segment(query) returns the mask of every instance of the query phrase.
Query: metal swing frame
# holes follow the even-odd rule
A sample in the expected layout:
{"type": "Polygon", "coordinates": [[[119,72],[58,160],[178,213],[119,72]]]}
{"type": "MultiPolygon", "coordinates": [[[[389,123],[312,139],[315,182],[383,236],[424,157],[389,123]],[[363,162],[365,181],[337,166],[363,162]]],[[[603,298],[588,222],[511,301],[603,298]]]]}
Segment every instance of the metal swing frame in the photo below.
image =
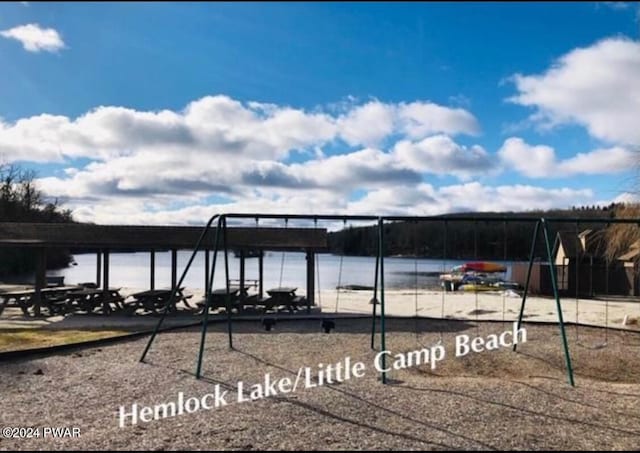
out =
{"type": "MultiPolygon", "coordinates": [[[[168,308],[176,298],[177,288],[181,287],[198,251],[202,250],[205,236],[217,220],[213,253],[213,260],[205,294],[210,294],[215,271],[218,251],[222,248],[224,252],[224,267],[226,286],[227,329],[229,348],[233,349],[233,338],[229,276],[229,268],[227,234],[227,218],[252,218],[322,220],[347,220],[376,221],[378,232],[378,248],[375,268],[372,315],[371,348],[375,347],[374,341],[376,332],[377,304],[378,299],[380,306],[380,349],[386,351],[385,298],[384,273],[385,237],[385,221],[442,221],[446,222],[463,221],[494,221],[535,223],[524,291],[517,323],[518,329],[522,323],[534,259],[539,230],[543,232],[550,275],[556,306],[568,381],[571,386],[575,385],[568,343],[556,278],[555,264],[553,260],[548,226],[550,222],[557,223],[575,222],[576,219],[549,219],[534,217],[498,216],[383,216],[349,215],[253,214],[215,214],[209,219],[198,240],[176,287],[173,291],[139,360],[143,363],[168,313],[168,308]]],[[[207,298],[203,312],[201,339],[197,358],[196,377],[201,378],[202,366],[211,298],[207,298]]],[[[577,220],[592,223],[615,223],[640,224],[640,219],[603,219],[592,218],[577,220]]],[[[383,383],[387,383],[387,372],[382,371],[380,376],[383,383]]],[[[387,368],[383,362],[381,369],[387,368]]]]}

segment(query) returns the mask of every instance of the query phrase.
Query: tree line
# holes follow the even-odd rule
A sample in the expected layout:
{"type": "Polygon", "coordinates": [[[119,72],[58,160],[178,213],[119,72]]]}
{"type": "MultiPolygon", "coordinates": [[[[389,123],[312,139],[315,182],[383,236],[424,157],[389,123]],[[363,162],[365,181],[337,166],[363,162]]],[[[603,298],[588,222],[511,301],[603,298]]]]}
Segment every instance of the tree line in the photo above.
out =
{"type": "MultiPolygon", "coordinates": [[[[589,223],[590,218],[614,218],[619,205],[611,204],[603,207],[599,206],[542,211],[477,213],[476,215],[496,219],[488,221],[449,220],[445,224],[444,220],[390,222],[385,224],[385,248],[384,252],[386,256],[405,256],[435,259],[492,260],[528,260],[536,222],[517,221],[522,217],[575,218],[581,219],[579,223],[549,223],[549,231],[552,248],[558,231],[580,232],[586,229],[601,230],[606,226],[601,223],[589,223]],[[505,215],[516,220],[503,221],[505,215]]],[[[329,234],[329,245],[331,252],[336,254],[373,256],[378,253],[378,226],[351,227],[329,234]]],[[[546,257],[546,249],[541,230],[535,248],[535,257],[546,257]]],[[[448,218],[471,216],[475,213],[462,213],[455,215],[449,215],[448,218]]]]}
{"type": "MultiPolygon", "coordinates": [[[[24,169],[16,165],[0,163],[0,222],[63,223],[73,222],[72,213],[69,209],[63,209],[57,200],[47,201],[44,195],[37,187],[35,180],[35,172],[24,169]]],[[[17,275],[29,273],[35,269],[36,258],[34,250],[22,248],[8,248],[0,247],[0,276],[17,275]]],[[[68,250],[52,249],[47,252],[47,268],[67,267],[71,261],[71,255],[68,250]]]]}

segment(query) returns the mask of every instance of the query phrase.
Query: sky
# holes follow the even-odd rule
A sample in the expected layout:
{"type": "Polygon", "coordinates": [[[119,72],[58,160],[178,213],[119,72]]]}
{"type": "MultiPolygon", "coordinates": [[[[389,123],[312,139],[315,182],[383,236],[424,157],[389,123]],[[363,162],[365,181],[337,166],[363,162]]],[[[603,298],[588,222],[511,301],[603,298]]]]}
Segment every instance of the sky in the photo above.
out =
{"type": "Polygon", "coordinates": [[[640,141],[640,4],[628,2],[524,3],[311,3],[85,3],[15,2],[0,4],[0,162],[34,170],[42,192],[71,209],[76,220],[108,224],[202,224],[216,212],[265,212],[311,214],[431,215],[467,211],[524,211],[637,200],[640,141]]]}

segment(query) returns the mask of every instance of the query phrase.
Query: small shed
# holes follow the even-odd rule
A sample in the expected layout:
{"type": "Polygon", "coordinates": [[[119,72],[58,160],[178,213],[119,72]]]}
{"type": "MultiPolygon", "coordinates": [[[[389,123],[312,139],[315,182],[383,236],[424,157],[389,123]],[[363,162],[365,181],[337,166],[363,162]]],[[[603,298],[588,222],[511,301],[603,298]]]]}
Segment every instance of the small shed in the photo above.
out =
{"type": "Polygon", "coordinates": [[[578,233],[574,231],[561,231],[557,233],[553,252],[557,275],[558,288],[562,296],[594,297],[600,294],[605,295],[628,295],[633,293],[627,273],[619,260],[609,261],[606,257],[605,253],[603,230],[595,230],[587,229],[578,233]]]}
{"type": "Polygon", "coordinates": [[[616,262],[617,266],[622,269],[627,291],[624,295],[636,296],[640,296],[640,241],[636,241],[630,246],[628,250],[618,257],[617,257],[616,262]]]}
{"type": "MultiPolygon", "coordinates": [[[[531,276],[529,286],[529,294],[538,295],[552,295],[553,293],[552,284],[549,271],[549,264],[546,262],[534,262],[531,271],[531,276]]],[[[526,282],[527,272],[529,264],[528,262],[517,262],[512,265],[511,278],[513,281],[524,287],[526,282]]]]}

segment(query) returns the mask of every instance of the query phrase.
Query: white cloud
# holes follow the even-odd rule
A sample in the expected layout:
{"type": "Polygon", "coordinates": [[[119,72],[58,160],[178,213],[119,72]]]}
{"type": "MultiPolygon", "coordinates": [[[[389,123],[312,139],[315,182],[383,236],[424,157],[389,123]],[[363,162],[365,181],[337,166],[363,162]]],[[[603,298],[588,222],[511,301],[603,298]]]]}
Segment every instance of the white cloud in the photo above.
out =
{"type": "Polygon", "coordinates": [[[529,145],[520,138],[511,137],[507,139],[499,150],[498,154],[503,162],[509,167],[526,176],[535,178],[551,176],[558,171],[555,167],[555,152],[553,148],[544,145],[534,146],[529,145]]]}
{"type": "Polygon", "coordinates": [[[530,119],[546,128],[562,124],[578,124],[584,126],[593,137],[613,143],[624,144],[640,144],[640,127],[638,127],[638,116],[640,109],[640,42],[622,38],[611,38],[600,41],[589,47],[575,49],[560,58],[546,72],[536,75],[525,75],[517,74],[512,78],[519,93],[509,99],[513,103],[535,108],[535,112],[530,119]]]}
{"type": "Polygon", "coordinates": [[[398,110],[398,116],[401,124],[400,130],[412,139],[419,139],[435,133],[444,133],[450,135],[455,135],[461,133],[472,135],[478,135],[480,131],[479,125],[475,117],[466,110],[459,108],[450,108],[431,103],[417,102],[399,105],[398,110]]]}
{"type": "Polygon", "coordinates": [[[394,129],[395,114],[393,106],[376,101],[371,101],[350,111],[350,112],[339,120],[340,133],[343,138],[348,144],[352,145],[362,144],[366,146],[378,146],[383,139],[393,133],[394,129]]]}
{"type": "Polygon", "coordinates": [[[384,139],[395,133],[411,139],[418,140],[437,133],[452,135],[464,134],[469,135],[477,135],[480,129],[477,119],[465,109],[446,107],[429,102],[418,101],[410,103],[388,104],[375,100],[352,109],[339,120],[338,124],[340,137],[351,145],[359,144],[372,147],[379,146],[384,139]]]}
{"type": "Polygon", "coordinates": [[[573,157],[565,160],[560,163],[561,171],[570,174],[608,174],[624,172],[638,166],[639,158],[639,153],[620,147],[598,149],[584,153],[579,153],[573,157]]]}
{"type": "Polygon", "coordinates": [[[616,147],[596,149],[588,152],[579,153],[572,157],[562,160],[558,160],[554,148],[544,145],[529,145],[522,138],[512,137],[507,139],[498,151],[498,155],[507,168],[512,168],[524,175],[532,178],[555,177],[566,177],[579,174],[612,174],[626,171],[636,166],[640,157],[637,153],[622,147],[616,147]]]}
{"type": "Polygon", "coordinates": [[[566,187],[550,189],[527,185],[504,185],[495,187],[483,186],[477,183],[470,183],[463,186],[453,186],[444,190],[447,194],[455,199],[460,199],[459,207],[481,211],[526,211],[536,209],[546,210],[558,207],[567,207],[571,205],[580,205],[588,202],[593,199],[594,194],[591,189],[575,189],[566,187]],[[462,204],[464,200],[468,200],[466,205],[462,204]]]}
{"type": "MultiPolygon", "coordinates": [[[[76,118],[45,114],[21,119],[13,123],[0,123],[0,155],[8,161],[63,162],[77,158],[88,158],[92,161],[82,167],[65,169],[60,175],[42,178],[39,182],[49,196],[58,197],[75,210],[79,219],[106,222],[114,220],[119,206],[130,207],[132,212],[143,211],[140,221],[182,205],[197,205],[212,196],[227,198],[237,208],[288,210],[296,207],[304,210],[315,203],[326,208],[345,205],[353,191],[375,189],[387,186],[420,183],[423,172],[442,172],[446,163],[439,162],[440,167],[432,169],[415,169],[413,164],[392,151],[362,146],[389,138],[402,139],[405,121],[401,116],[406,104],[387,104],[374,100],[358,106],[352,102],[330,113],[317,109],[312,112],[285,106],[255,102],[243,103],[225,96],[208,96],[189,103],[183,110],[139,111],[117,106],[100,106],[76,118]],[[327,156],[323,149],[326,145],[334,147],[340,139],[359,149],[327,156]],[[294,150],[302,151],[294,163],[288,161],[294,150]]],[[[432,115],[423,129],[427,131],[443,128],[463,134],[468,127],[465,122],[455,127],[455,114],[439,121],[432,115]]],[[[448,137],[438,135],[436,140],[452,149],[442,152],[441,160],[448,152],[453,163],[468,151],[448,137]]],[[[433,110],[447,116],[447,108],[433,110]]],[[[438,153],[434,142],[428,152],[438,153]]],[[[414,144],[420,149],[429,142],[414,144]]],[[[414,119],[414,126],[419,127],[419,119],[414,119]]]]}
{"type": "Polygon", "coordinates": [[[65,44],[60,35],[54,28],[43,28],[36,24],[26,24],[9,29],[0,31],[0,35],[8,39],[13,39],[19,41],[27,51],[36,53],[41,51],[56,52],[64,48],[65,44]]]}
{"type": "Polygon", "coordinates": [[[616,1],[607,1],[603,2],[598,2],[601,4],[612,9],[617,10],[626,10],[630,8],[633,4],[632,2],[616,1]]]}
{"type": "Polygon", "coordinates": [[[446,135],[435,135],[424,139],[418,142],[412,142],[405,140],[398,142],[395,146],[393,152],[401,162],[417,171],[441,175],[450,174],[465,178],[480,174],[489,170],[493,166],[490,155],[481,147],[476,145],[469,148],[458,144],[446,135]]]}
{"type": "Polygon", "coordinates": [[[360,200],[350,203],[348,211],[356,213],[378,213],[388,215],[436,215],[445,213],[467,211],[489,212],[502,211],[521,211],[559,207],[567,207],[574,204],[588,203],[593,200],[593,192],[588,189],[575,189],[567,188],[549,189],[526,185],[505,185],[493,187],[476,182],[435,188],[428,184],[409,187],[384,188],[370,192],[360,200]]]}
{"type": "MultiPolygon", "coordinates": [[[[636,193],[633,193],[625,192],[615,197],[612,201],[615,203],[639,203],[640,201],[640,194],[636,193]]],[[[605,205],[609,203],[607,202],[598,203],[601,205],[605,205]]]]}
{"type": "MultiPolygon", "coordinates": [[[[349,103],[337,109],[307,111],[286,106],[255,102],[243,103],[225,96],[208,96],[189,103],[183,110],[139,111],[123,107],[100,106],[76,118],[44,114],[0,124],[0,155],[9,161],[66,162],[75,158],[89,158],[91,163],[38,180],[47,195],[60,198],[79,220],[101,223],[201,223],[216,212],[277,212],[434,214],[462,210],[484,210],[537,208],[569,206],[591,197],[591,191],[571,189],[540,189],[529,186],[487,186],[474,182],[437,188],[423,182],[430,175],[453,175],[464,180],[493,173],[506,159],[500,153],[493,155],[477,145],[464,146],[456,142],[451,135],[476,133],[479,128],[473,115],[461,109],[449,109],[426,102],[387,104],[373,100],[360,105],[349,103]],[[343,154],[334,154],[342,146],[343,154]],[[376,142],[383,146],[366,146],[376,142]]],[[[588,154],[558,162],[552,149],[545,165],[540,164],[540,175],[557,163],[572,172],[598,171],[588,154]]],[[[516,151],[501,151],[515,163],[527,152],[539,153],[538,149],[514,138],[506,143],[516,151]]],[[[627,158],[623,148],[616,151],[596,150],[595,158],[627,158]]]]}
{"type": "Polygon", "coordinates": [[[301,165],[291,165],[292,170],[300,175],[306,175],[308,180],[313,180],[316,187],[324,187],[335,192],[342,192],[361,187],[374,187],[382,185],[410,183],[416,183],[420,181],[421,177],[418,171],[407,166],[402,162],[397,160],[395,156],[377,149],[367,148],[347,154],[332,156],[324,159],[308,161],[301,165]]]}
{"type": "Polygon", "coordinates": [[[90,221],[107,224],[123,223],[124,218],[128,224],[187,224],[202,225],[215,213],[292,213],[392,215],[435,215],[453,212],[472,211],[485,212],[545,209],[584,204],[594,204],[594,193],[589,189],[575,189],[563,187],[547,189],[528,185],[505,185],[493,187],[474,182],[435,188],[429,184],[401,185],[382,187],[370,191],[359,200],[349,201],[344,196],[327,191],[293,191],[277,195],[265,192],[251,197],[243,197],[228,203],[192,203],[187,206],[171,209],[162,204],[154,204],[154,209],[146,209],[152,204],[138,199],[102,199],[92,203],[79,203],[74,210],[74,217],[80,221],[90,221]]]}
{"type": "MultiPolygon", "coordinates": [[[[253,159],[285,159],[294,150],[305,150],[317,152],[317,148],[341,138],[352,146],[368,146],[390,135],[403,134],[406,127],[406,105],[371,102],[362,106],[351,106],[350,110],[340,115],[318,112],[308,112],[300,109],[253,102],[245,104],[225,96],[208,96],[191,102],[183,111],[141,111],[115,106],[101,106],[75,119],[45,114],[21,119],[12,124],[0,122],[0,152],[9,160],[58,161],[66,157],[86,157],[102,160],[131,154],[148,147],[161,151],[163,147],[180,147],[186,154],[202,153],[210,158],[214,156],[253,159]]],[[[453,110],[422,101],[410,104],[414,110],[423,106],[432,113],[412,118],[411,127],[426,132],[468,133],[471,129],[469,121],[475,124],[475,118],[468,112],[458,109],[453,110]]],[[[415,136],[418,131],[410,131],[410,136],[415,136]]]]}

